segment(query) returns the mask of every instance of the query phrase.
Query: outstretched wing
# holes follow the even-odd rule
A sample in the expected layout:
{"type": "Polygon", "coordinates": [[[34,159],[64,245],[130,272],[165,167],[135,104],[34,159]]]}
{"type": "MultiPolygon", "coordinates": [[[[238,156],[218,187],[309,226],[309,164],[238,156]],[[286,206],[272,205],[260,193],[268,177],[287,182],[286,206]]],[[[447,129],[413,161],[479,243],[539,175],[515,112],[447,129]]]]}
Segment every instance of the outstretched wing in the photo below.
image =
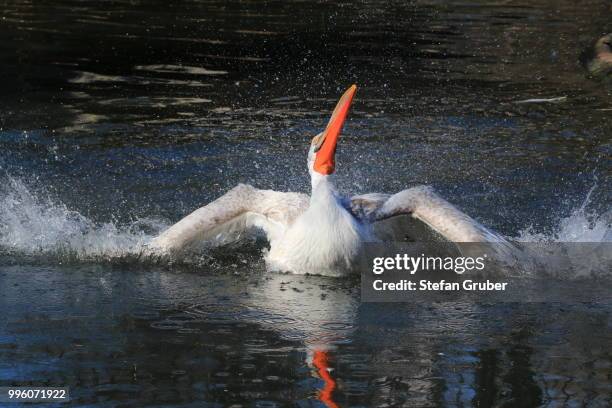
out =
{"type": "Polygon", "coordinates": [[[368,194],[357,196],[351,198],[351,210],[357,217],[374,222],[385,220],[396,216],[407,215],[423,224],[447,240],[454,242],[506,242],[504,238],[498,234],[488,229],[439,196],[430,186],[416,186],[393,195],[379,194],[368,194]]]}
{"type": "Polygon", "coordinates": [[[270,241],[278,236],[308,207],[308,196],[298,193],[286,193],[267,190],[260,190],[248,185],[240,184],[219,198],[207,205],[191,213],[156,237],[149,243],[148,248],[155,253],[169,253],[178,251],[200,241],[212,240],[221,235],[243,232],[253,227],[262,228],[270,241]]]}

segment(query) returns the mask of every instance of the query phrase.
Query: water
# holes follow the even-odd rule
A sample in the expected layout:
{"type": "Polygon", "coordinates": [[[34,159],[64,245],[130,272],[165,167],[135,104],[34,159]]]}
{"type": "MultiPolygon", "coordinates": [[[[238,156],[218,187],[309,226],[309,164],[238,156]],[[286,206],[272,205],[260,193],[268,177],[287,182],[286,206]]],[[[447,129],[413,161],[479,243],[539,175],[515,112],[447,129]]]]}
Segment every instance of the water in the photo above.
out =
{"type": "MultiPolygon", "coordinates": [[[[266,274],[260,255],[265,243],[255,238],[170,264],[141,259],[140,245],[181,216],[241,182],[279,190],[309,191],[304,155],[310,138],[321,130],[339,94],[354,82],[360,89],[338,150],[338,188],[345,193],[394,192],[415,184],[429,184],[481,222],[517,241],[610,241],[610,84],[588,79],[578,59],[586,47],[611,29],[608,1],[522,3],[513,1],[443,2],[118,2],[101,5],[61,1],[51,4],[5,1],[0,28],[0,283],[0,384],[70,386],[73,406],[326,406],[360,406],[609,406],[612,402],[612,323],[610,302],[550,304],[360,304],[358,280],[266,274]],[[554,103],[515,103],[532,98],[564,98],[554,103]],[[325,382],[325,364],[333,369],[325,382]]],[[[594,284],[567,276],[567,283],[581,290],[594,284]]]]}

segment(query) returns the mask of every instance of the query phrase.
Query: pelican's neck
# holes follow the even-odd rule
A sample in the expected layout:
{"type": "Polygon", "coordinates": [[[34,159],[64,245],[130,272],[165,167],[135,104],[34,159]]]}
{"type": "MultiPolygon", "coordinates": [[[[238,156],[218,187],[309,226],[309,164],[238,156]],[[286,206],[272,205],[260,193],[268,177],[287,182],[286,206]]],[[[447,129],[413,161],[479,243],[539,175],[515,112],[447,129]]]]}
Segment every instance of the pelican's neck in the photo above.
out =
{"type": "Polygon", "coordinates": [[[332,182],[332,177],[329,175],[324,175],[314,171],[311,174],[311,178],[312,192],[311,196],[315,196],[317,194],[324,192],[336,192],[332,182]]]}
{"type": "Polygon", "coordinates": [[[327,175],[319,175],[312,178],[312,193],[310,199],[310,204],[309,208],[310,212],[319,213],[319,219],[327,219],[336,217],[338,210],[342,210],[341,199],[332,181],[334,179],[327,175]]]}

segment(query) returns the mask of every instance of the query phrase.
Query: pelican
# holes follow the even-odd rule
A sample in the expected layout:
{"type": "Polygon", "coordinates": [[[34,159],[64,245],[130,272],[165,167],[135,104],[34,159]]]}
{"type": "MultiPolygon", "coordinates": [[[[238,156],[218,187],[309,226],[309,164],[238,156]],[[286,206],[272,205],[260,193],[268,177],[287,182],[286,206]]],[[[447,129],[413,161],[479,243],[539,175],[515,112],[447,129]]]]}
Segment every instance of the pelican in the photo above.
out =
{"type": "Polygon", "coordinates": [[[267,270],[304,274],[316,274],[332,276],[341,276],[353,270],[364,243],[377,240],[373,226],[383,220],[406,214],[451,242],[500,242],[503,238],[486,228],[442,198],[432,188],[425,186],[413,187],[392,195],[375,193],[345,197],[339,194],[333,184],[337,143],[357,88],[354,84],[340,98],[324,131],[313,137],[308,153],[307,165],[311,180],[311,195],[293,192],[281,192],[258,189],[250,185],[240,184],[209,204],[194,211],[153,239],[148,246],[156,255],[176,255],[197,242],[208,241],[213,242],[218,237],[231,232],[243,233],[255,228],[264,232],[271,247],[265,254],[267,270]]]}

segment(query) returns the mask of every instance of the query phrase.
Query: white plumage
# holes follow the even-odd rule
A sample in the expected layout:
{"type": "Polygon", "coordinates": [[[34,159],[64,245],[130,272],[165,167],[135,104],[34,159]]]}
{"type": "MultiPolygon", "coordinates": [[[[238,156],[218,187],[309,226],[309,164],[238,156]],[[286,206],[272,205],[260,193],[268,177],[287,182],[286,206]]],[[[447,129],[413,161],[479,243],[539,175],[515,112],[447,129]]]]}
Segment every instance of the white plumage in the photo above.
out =
{"type": "Polygon", "coordinates": [[[297,218],[294,223],[288,226],[280,239],[271,240],[271,248],[266,257],[268,268],[272,270],[289,271],[296,273],[316,273],[331,276],[341,275],[352,269],[354,261],[360,252],[362,244],[370,240],[369,225],[360,222],[340,204],[340,198],[326,177],[320,179],[313,188],[308,209],[297,218]]]}

